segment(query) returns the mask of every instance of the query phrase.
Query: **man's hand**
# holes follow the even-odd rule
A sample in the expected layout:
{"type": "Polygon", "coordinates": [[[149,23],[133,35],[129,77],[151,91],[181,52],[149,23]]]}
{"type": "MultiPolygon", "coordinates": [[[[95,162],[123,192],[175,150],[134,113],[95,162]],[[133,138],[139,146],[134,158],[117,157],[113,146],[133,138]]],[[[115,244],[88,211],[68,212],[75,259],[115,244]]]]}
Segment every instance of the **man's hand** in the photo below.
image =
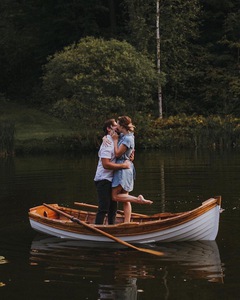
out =
{"type": "Polygon", "coordinates": [[[135,150],[134,149],[131,153],[130,158],[129,158],[131,162],[134,161],[135,154],[135,150]]]}
{"type": "Polygon", "coordinates": [[[106,158],[101,158],[102,164],[105,169],[114,170],[126,169],[130,169],[131,165],[131,162],[128,160],[126,160],[122,163],[118,163],[120,164],[112,162],[110,159],[106,158]]]}
{"type": "Polygon", "coordinates": [[[131,162],[129,160],[125,160],[122,165],[122,168],[125,169],[130,169],[131,165],[131,162]]]}

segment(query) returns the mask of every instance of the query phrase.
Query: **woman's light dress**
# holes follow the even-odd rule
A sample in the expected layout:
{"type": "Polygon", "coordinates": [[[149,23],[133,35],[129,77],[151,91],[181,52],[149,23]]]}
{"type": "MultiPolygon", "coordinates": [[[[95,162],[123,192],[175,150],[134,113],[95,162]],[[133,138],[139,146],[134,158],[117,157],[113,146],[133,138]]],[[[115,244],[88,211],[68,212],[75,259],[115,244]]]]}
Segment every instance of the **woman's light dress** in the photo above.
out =
{"type": "MultiPolygon", "coordinates": [[[[134,186],[135,172],[134,164],[132,162],[131,165],[130,169],[123,169],[115,171],[114,174],[112,183],[112,187],[116,187],[120,184],[124,190],[128,192],[132,191],[134,186]]],[[[134,134],[132,133],[125,134],[127,135],[120,134],[118,143],[118,147],[122,144],[126,146],[127,150],[121,157],[117,158],[116,163],[121,163],[125,161],[130,159],[130,156],[135,147],[135,141],[134,134]]]]}

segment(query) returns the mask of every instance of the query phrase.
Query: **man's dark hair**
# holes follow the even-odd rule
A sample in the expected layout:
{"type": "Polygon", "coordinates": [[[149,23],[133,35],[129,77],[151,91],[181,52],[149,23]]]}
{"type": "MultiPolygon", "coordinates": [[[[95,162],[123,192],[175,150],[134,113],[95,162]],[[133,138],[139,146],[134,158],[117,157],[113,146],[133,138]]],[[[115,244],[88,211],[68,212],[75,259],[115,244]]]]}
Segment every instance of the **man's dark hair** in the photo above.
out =
{"type": "Polygon", "coordinates": [[[116,121],[114,120],[116,119],[110,119],[106,121],[105,122],[103,128],[103,130],[106,136],[108,133],[107,128],[111,128],[111,126],[113,126],[116,121]]]}

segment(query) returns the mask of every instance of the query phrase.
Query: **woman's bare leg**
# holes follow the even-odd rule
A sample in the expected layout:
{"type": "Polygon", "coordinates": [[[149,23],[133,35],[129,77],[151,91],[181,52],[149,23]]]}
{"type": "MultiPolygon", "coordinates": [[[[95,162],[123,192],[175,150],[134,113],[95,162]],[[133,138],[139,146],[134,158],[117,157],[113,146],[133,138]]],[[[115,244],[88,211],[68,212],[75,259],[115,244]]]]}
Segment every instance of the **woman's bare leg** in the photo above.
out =
{"type": "Polygon", "coordinates": [[[146,200],[142,195],[140,195],[137,197],[130,195],[125,191],[124,191],[120,185],[119,186],[112,188],[112,198],[114,201],[123,202],[129,202],[141,204],[150,204],[154,203],[150,200],[146,200]]]}
{"type": "Polygon", "coordinates": [[[150,200],[146,200],[142,195],[140,195],[137,197],[129,195],[126,191],[122,189],[122,188],[120,184],[119,186],[112,188],[112,200],[114,201],[123,202],[124,214],[124,222],[130,222],[131,218],[132,209],[131,202],[135,203],[144,204],[150,204],[154,203],[150,200]]]}
{"type": "Polygon", "coordinates": [[[123,203],[124,215],[124,222],[130,222],[131,220],[132,207],[130,202],[125,202],[123,203]]]}

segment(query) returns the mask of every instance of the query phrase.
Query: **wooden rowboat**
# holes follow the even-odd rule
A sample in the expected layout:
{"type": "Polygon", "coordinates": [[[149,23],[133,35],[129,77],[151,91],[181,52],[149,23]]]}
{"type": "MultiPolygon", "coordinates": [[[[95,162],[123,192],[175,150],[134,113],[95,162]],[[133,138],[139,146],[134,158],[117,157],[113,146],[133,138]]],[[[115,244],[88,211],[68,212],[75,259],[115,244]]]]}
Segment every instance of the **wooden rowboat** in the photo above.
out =
{"type": "Polygon", "coordinates": [[[34,207],[29,210],[29,217],[30,223],[33,229],[39,232],[49,235],[63,238],[79,240],[103,242],[111,242],[113,240],[95,231],[99,229],[109,235],[115,236],[123,241],[131,243],[175,242],[178,241],[206,241],[215,240],[218,232],[219,224],[219,218],[221,210],[221,196],[205,200],[201,206],[189,211],[178,213],[160,213],[152,215],[142,215],[134,214],[130,223],[123,223],[123,216],[118,213],[115,225],[94,225],[96,213],[92,212],[59,206],[56,204],[51,204],[52,207],[66,214],[73,216],[78,219],[81,223],[76,223],[44,205],[34,207]],[[82,223],[87,224],[87,227],[82,225],[82,223]]]}

